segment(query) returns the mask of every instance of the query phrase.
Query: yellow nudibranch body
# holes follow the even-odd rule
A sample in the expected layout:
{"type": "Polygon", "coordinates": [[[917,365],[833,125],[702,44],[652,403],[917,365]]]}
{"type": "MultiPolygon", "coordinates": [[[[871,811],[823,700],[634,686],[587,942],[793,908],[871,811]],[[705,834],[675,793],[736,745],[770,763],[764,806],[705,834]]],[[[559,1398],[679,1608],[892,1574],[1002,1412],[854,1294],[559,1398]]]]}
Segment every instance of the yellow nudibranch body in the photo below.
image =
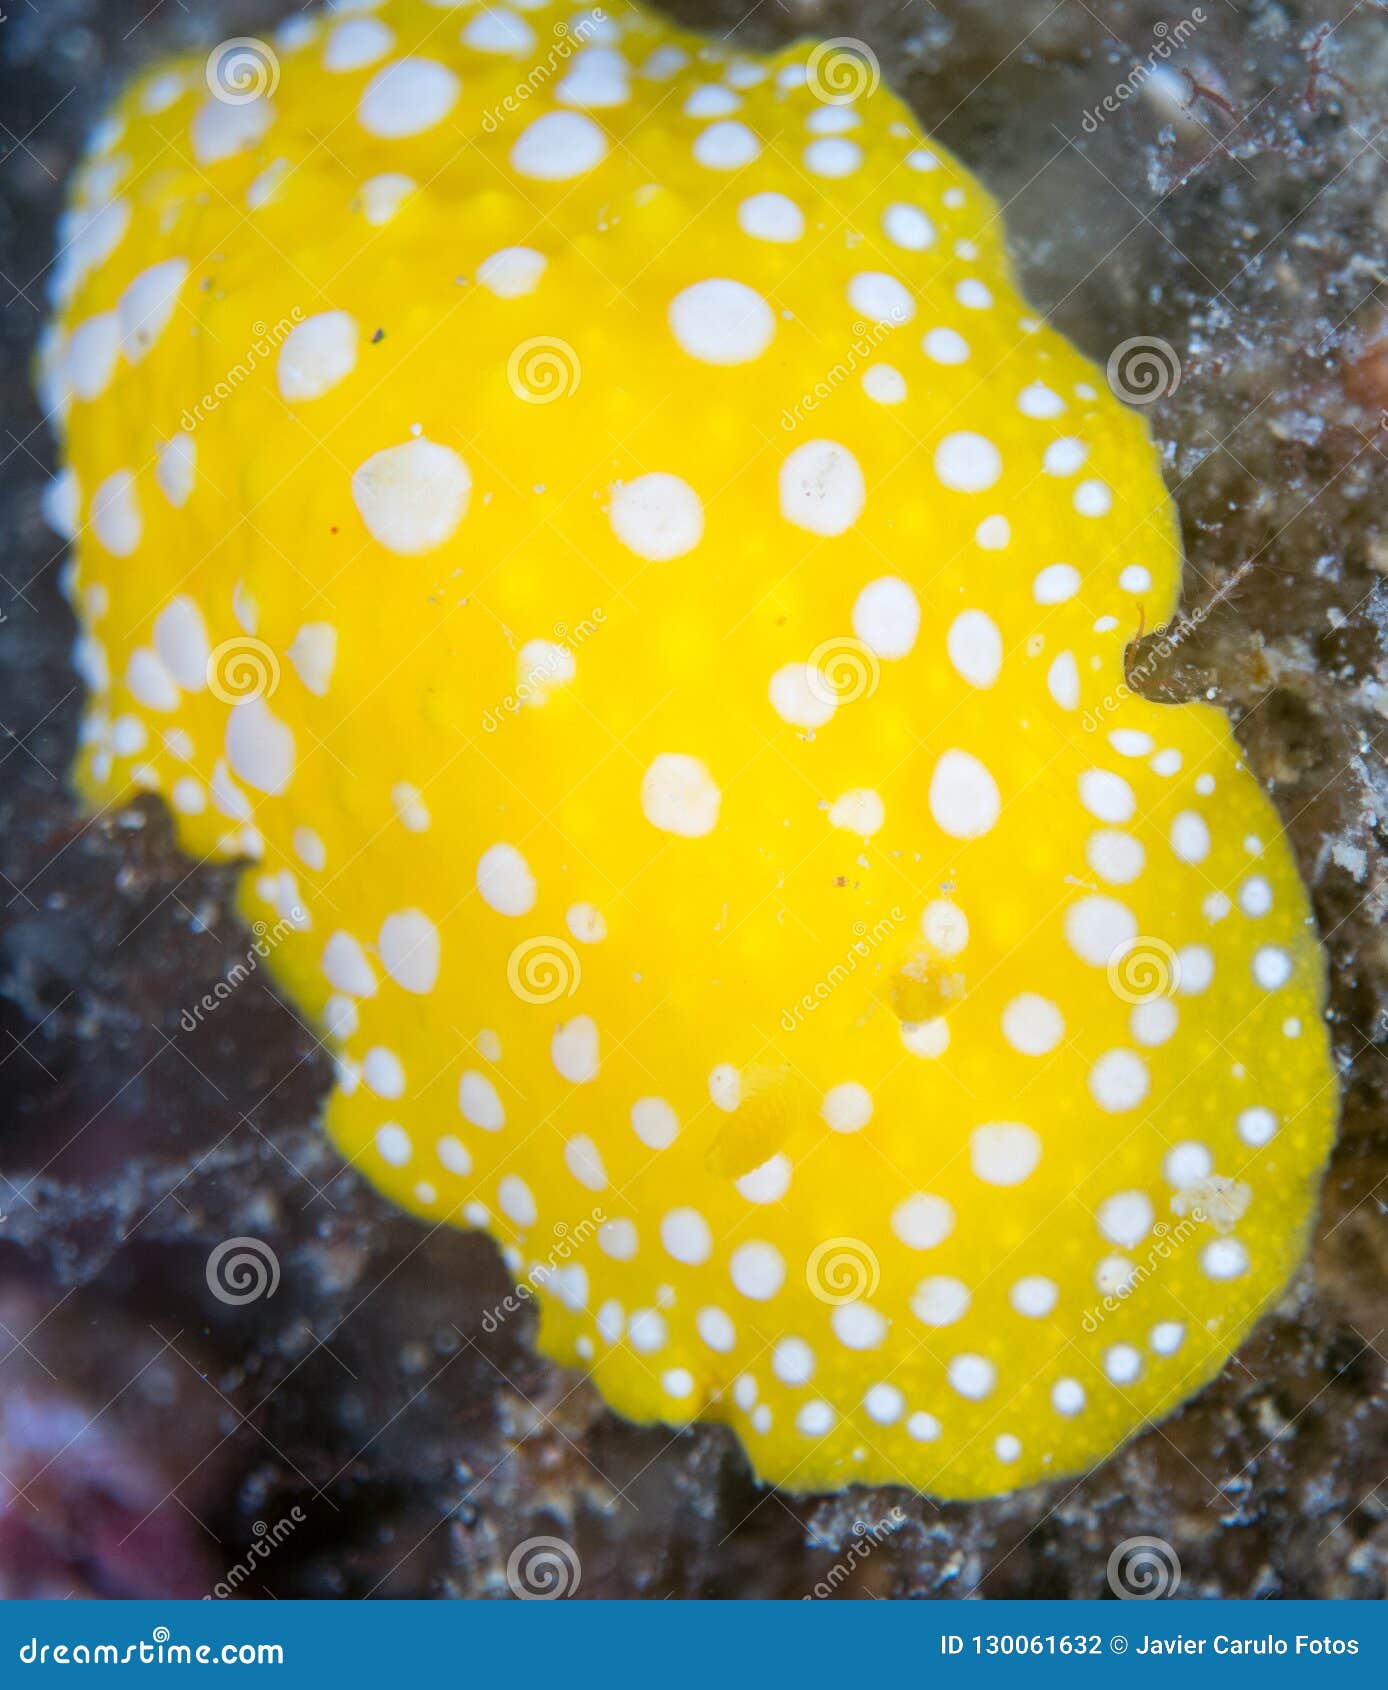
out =
{"type": "Polygon", "coordinates": [[[761,1477],[800,1490],[897,1481],[946,1497],[977,1497],[1088,1468],[1210,1380],[1301,1259],[1336,1116],[1319,950],[1291,854],[1218,709],[1152,704],[1124,684],[1124,648],[1174,613],[1181,566],[1176,524],[1145,429],[1086,360],[1028,312],[1009,273],[998,206],[882,84],[870,60],[831,43],[761,56],[685,34],[641,7],[385,0],[147,73],[100,128],[74,188],[40,379],[64,442],[49,509],[73,537],[78,666],[91,688],[77,778],[93,807],[160,792],[191,856],[247,860],[240,891],[276,979],[337,1056],[326,1126],[344,1155],[384,1193],[427,1219],[488,1230],[539,1297],[539,1345],[635,1421],[726,1421],[761,1477]]]}

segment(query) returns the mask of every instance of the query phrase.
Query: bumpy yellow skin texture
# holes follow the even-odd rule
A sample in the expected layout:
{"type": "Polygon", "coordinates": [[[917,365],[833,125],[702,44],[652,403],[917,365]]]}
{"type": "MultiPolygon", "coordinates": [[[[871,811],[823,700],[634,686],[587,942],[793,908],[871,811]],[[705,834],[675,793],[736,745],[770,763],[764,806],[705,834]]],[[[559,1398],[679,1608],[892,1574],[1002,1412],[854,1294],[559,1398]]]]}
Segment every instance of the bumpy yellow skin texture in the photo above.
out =
{"type": "Polygon", "coordinates": [[[1212,1378],[1301,1257],[1335,1120],[1320,955],[1291,855],[1217,708],[1150,704],[1124,686],[1124,648],[1174,614],[1181,566],[1174,519],[1144,427],[1065,341],[1031,319],[1008,274],[999,208],[883,85],[843,105],[809,44],[757,59],[619,4],[604,27],[556,5],[510,15],[501,49],[463,43],[477,8],[396,0],[369,13],[390,35],[368,64],[329,70],[333,19],[280,40],[278,86],[229,150],[199,62],[161,68],[130,91],[76,188],[81,241],[43,376],[64,417],[83,671],[94,684],[78,779],[94,806],[149,788],[169,796],[190,855],[251,858],[241,886],[275,978],[339,1055],[327,1129],[377,1187],[428,1220],[486,1227],[538,1296],[544,1354],[589,1370],[612,1407],[637,1421],[725,1420],[762,1477],[799,1490],[895,1480],[947,1497],[977,1497],[1089,1467],[1212,1378]],[[104,371],[73,329],[117,307],[134,277],[173,258],[188,263],[170,313],[104,371]],[[360,473],[368,459],[416,441],[443,449],[414,479],[360,473]],[[375,79],[406,56],[446,67],[457,87],[426,72],[398,101],[375,79]],[[335,361],[299,324],[346,312],[356,335],[335,361]],[[531,136],[556,111],[586,123],[531,136]]]}

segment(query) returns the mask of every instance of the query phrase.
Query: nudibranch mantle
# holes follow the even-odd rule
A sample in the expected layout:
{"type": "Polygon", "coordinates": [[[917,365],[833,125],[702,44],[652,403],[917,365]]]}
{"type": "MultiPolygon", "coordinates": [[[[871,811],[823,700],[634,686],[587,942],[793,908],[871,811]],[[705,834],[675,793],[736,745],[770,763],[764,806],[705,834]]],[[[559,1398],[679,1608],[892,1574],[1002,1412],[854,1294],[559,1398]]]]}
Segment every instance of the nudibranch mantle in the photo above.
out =
{"type": "Polygon", "coordinates": [[[1215,707],[1151,704],[1125,683],[1124,649],[1176,610],[1181,562],[1174,515],[1142,422],[1062,338],[1031,317],[1009,273],[998,206],[878,79],[870,60],[831,43],[761,56],[684,34],[642,8],[388,2],[295,21],[222,85],[200,59],[158,67],[134,85],[94,138],[67,215],[40,378],[65,451],[48,509],[73,539],[78,666],[90,689],[77,778],[93,806],[161,792],[192,856],[247,860],[240,893],[282,990],[317,1023],[338,1061],[326,1124],[346,1158],[420,1216],[488,1230],[538,1295],[544,1354],[590,1371],[610,1405],[637,1421],[727,1421],[761,1477],[800,1490],[893,1481],[972,1498],[1089,1467],[1212,1377],[1300,1260],[1335,1122],[1321,955],[1282,829],[1215,707]]]}

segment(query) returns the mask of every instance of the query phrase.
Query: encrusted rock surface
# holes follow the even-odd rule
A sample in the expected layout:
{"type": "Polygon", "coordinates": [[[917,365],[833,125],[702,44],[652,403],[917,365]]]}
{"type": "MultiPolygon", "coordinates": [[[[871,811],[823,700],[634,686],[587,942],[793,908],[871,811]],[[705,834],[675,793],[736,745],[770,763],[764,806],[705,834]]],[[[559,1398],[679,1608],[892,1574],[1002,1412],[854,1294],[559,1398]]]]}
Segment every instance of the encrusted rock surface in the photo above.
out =
{"type": "Polygon", "coordinates": [[[56,586],[62,555],[37,510],[53,447],[27,386],[61,186],[87,125],[124,73],[166,50],[268,31],[287,12],[283,2],[148,9],[134,0],[58,0],[14,13],[3,32],[8,139],[0,179],[0,270],[7,288],[0,361],[7,420],[0,526],[0,1473],[0,1593],[505,1595],[511,1553],[528,1538],[557,1537],[577,1552],[579,1596],[1105,1596],[1110,1551],[1139,1534],[1165,1539],[1181,1558],[1181,1595],[1382,1596],[1388,1593],[1384,1300],[1388,1187],[1385,720],[1388,704],[1388,307],[1381,294],[1388,209],[1381,151],[1388,112],[1388,6],[1344,3],[1083,6],[1071,0],[942,0],[936,5],[790,3],[776,11],[681,0],[679,16],[764,45],[804,30],[865,40],[923,120],[999,194],[1030,298],[1098,361],[1132,336],[1161,338],[1180,358],[1181,381],[1148,410],[1183,519],[1189,558],[1184,616],[1133,651],[1131,680],[1154,697],[1213,697],[1233,714],[1251,763],[1273,794],[1309,884],[1332,962],[1332,1025],[1345,1088],[1342,1130],[1308,1267],[1214,1387],[1086,1478],[965,1507],[882,1490],[800,1499],[758,1489],[726,1433],[632,1428],[611,1417],[585,1383],[533,1358],[528,1307],[498,1318],[508,1278],[487,1240],[425,1227],[386,1208],[338,1159],[312,1123],[329,1074],[325,1052],[256,971],[190,1030],[185,1012],[248,957],[253,940],[228,912],[229,874],[179,858],[158,802],[86,821],[65,786],[81,698],[67,658],[74,625],[56,586]],[[261,1240],[278,1264],[274,1294],[227,1304],[209,1287],[208,1256],[230,1238],[261,1240]]]}

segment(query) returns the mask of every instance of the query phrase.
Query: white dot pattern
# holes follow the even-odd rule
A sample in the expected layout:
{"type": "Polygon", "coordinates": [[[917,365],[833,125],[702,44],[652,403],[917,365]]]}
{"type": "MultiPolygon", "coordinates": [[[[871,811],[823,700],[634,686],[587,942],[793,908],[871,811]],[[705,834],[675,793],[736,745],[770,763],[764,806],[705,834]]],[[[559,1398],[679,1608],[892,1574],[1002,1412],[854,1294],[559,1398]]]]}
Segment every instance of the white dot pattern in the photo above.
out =
{"type": "Polygon", "coordinates": [[[274,37],[284,74],[266,97],[219,101],[186,69],[149,72],[88,151],[64,219],[38,378],[65,457],[43,509],[76,553],[62,580],[80,624],[73,662],[91,692],[77,755],[83,797],[118,811],[132,792],[165,797],[191,854],[234,862],[266,972],[332,1054],[328,1124],[345,1157],[425,1221],[485,1228],[540,1303],[546,1355],[593,1372],[611,1406],[639,1422],[727,1419],[763,1478],[824,1490],[857,1478],[975,1497],[1081,1471],[1203,1379],[1278,1287],[1325,1148],[1333,1099],[1312,929],[1287,849],[1215,709],[1153,703],[1126,668],[1137,634],[1170,625],[1181,583],[1157,466],[1141,425],[1024,305],[1005,273],[995,205],[882,87],[823,99],[806,43],[771,60],[712,39],[694,52],[646,10],[571,13],[541,1],[352,0],[274,37]],[[218,385],[208,348],[254,343],[244,376],[218,385]],[[198,178],[147,193],[172,145],[198,178]]]}

